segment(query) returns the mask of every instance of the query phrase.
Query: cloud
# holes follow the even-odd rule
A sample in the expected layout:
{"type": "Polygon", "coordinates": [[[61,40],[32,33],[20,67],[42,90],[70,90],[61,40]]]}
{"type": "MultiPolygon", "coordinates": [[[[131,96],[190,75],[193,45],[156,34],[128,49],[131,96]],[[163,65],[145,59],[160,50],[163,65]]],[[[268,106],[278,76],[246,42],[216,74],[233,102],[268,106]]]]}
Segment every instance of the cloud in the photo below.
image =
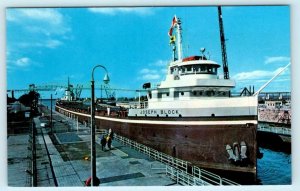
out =
{"type": "Polygon", "coordinates": [[[40,42],[32,43],[26,42],[22,42],[18,43],[18,46],[22,48],[26,48],[39,47],[39,48],[42,47],[50,48],[52,49],[62,45],[64,43],[58,40],[54,40],[50,39],[51,40],[46,40],[46,41],[42,43],[40,42]]]}
{"type": "MultiPolygon", "coordinates": [[[[281,67],[273,71],[259,70],[248,72],[242,72],[237,74],[233,76],[233,80],[234,79],[238,81],[245,80],[255,80],[259,79],[270,78],[277,74],[277,73],[283,69],[283,67],[281,67]]],[[[286,70],[283,72],[286,73],[286,70]]]]}
{"type": "Polygon", "coordinates": [[[143,80],[156,80],[160,78],[160,75],[158,74],[158,70],[153,69],[143,68],[143,69],[139,71],[141,72],[139,72],[141,76],[139,78],[143,80]]]}
{"type": "Polygon", "coordinates": [[[61,41],[57,40],[48,40],[45,44],[46,47],[51,48],[55,48],[63,44],[61,41]]]}
{"type": "Polygon", "coordinates": [[[8,9],[7,14],[7,19],[8,21],[17,22],[22,22],[25,20],[33,20],[37,21],[46,22],[52,25],[57,25],[62,24],[63,20],[63,18],[62,14],[57,11],[59,10],[48,8],[11,8],[13,9],[8,9]]]}
{"type": "Polygon", "coordinates": [[[145,80],[157,80],[161,78],[162,77],[158,74],[146,74],[142,76],[142,79],[145,80]]]}
{"type": "Polygon", "coordinates": [[[6,14],[6,16],[8,25],[13,25],[23,32],[27,32],[23,35],[29,34],[37,36],[38,34],[43,35],[47,37],[55,35],[63,35],[71,31],[67,24],[69,17],[64,16],[63,14],[58,11],[61,9],[55,8],[8,8],[6,14]]]}
{"type": "Polygon", "coordinates": [[[168,65],[169,61],[167,61],[159,60],[151,64],[152,65],[154,66],[165,67],[168,65]]]}
{"type": "Polygon", "coordinates": [[[265,62],[263,63],[268,64],[269,64],[277,62],[289,62],[290,61],[290,57],[278,56],[276,57],[267,57],[265,58],[265,62]]]}
{"type": "Polygon", "coordinates": [[[22,67],[26,67],[30,65],[30,59],[26,57],[22,57],[24,58],[19,58],[21,59],[16,60],[15,65],[22,67]]]}
{"type": "Polygon", "coordinates": [[[152,70],[147,68],[143,68],[140,72],[142,74],[153,73],[157,73],[157,70],[152,70]]]}
{"type": "Polygon", "coordinates": [[[34,62],[35,59],[32,53],[39,54],[43,54],[46,49],[54,49],[61,46],[65,44],[64,42],[72,39],[67,37],[72,35],[69,25],[70,18],[66,16],[61,13],[59,8],[9,8],[6,10],[7,28],[7,34],[9,34],[7,40],[7,60],[12,60],[8,63],[10,66],[10,70],[17,70],[21,68],[24,70],[28,65],[41,67],[42,63],[34,62]],[[26,58],[28,57],[32,59],[26,58]]]}
{"type": "Polygon", "coordinates": [[[152,80],[156,82],[161,81],[166,74],[167,70],[166,68],[168,64],[169,61],[167,61],[159,60],[149,64],[147,68],[142,68],[139,72],[138,79],[143,80],[152,80]]]}
{"type": "Polygon", "coordinates": [[[95,13],[107,15],[114,16],[118,14],[128,14],[145,15],[152,15],[153,13],[153,9],[149,8],[141,7],[136,7],[116,8],[108,8],[102,7],[104,8],[89,8],[88,10],[93,13],[95,13]]]}

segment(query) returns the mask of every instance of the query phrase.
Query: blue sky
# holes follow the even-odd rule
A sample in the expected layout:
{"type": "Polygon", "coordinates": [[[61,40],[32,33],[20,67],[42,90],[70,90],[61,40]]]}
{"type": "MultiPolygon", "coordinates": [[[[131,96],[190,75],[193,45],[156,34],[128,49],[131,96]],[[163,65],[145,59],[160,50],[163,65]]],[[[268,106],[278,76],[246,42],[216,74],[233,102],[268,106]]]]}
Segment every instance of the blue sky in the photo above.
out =
{"type": "MultiPolygon", "coordinates": [[[[217,7],[173,7],[105,8],[10,8],[6,9],[7,39],[6,46],[7,89],[27,89],[29,84],[44,85],[49,84],[66,85],[68,76],[73,85],[82,84],[89,86],[92,67],[100,63],[107,68],[111,79],[110,86],[114,88],[135,89],[141,89],[143,83],[148,82],[155,84],[164,79],[167,64],[171,59],[171,49],[168,34],[172,19],[175,14],[182,19],[184,56],[197,55],[201,47],[205,47],[210,54],[211,59],[222,65],[217,7]]],[[[256,90],[273,76],[281,68],[290,63],[290,6],[227,6],[222,8],[230,78],[235,79],[237,84],[236,91],[240,91],[242,87],[254,85],[256,90]]],[[[264,91],[291,91],[290,72],[290,68],[267,87],[264,91]]],[[[104,73],[101,69],[97,69],[95,74],[96,86],[100,86],[104,73]]],[[[125,95],[125,92],[116,92],[117,96],[125,95]]],[[[63,91],[58,91],[57,97],[62,96],[63,91]]],[[[83,96],[89,96],[90,92],[83,92],[83,96]]],[[[218,75],[224,74],[221,67],[218,75]]],[[[48,93],[42,93],[47,98],[48,93]]]]}

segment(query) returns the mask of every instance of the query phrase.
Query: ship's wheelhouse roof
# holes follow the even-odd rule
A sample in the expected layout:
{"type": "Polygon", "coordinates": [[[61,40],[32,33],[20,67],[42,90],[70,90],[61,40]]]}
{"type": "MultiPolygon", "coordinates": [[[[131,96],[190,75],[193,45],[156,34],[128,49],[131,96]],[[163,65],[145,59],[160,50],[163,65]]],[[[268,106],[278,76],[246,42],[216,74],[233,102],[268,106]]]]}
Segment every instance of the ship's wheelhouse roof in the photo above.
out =
{"type": "Polygon", "coordinates": [[[221,66],[215,62],[211,60],[207,60],[206,57],[198,56],[192,56],[190,57],[185,58],[181,61],[176,61],[171,63],[170,66],[171,67],[176,67],[192,65],[209,65],[213,67],[218,68],[221,66]]]}

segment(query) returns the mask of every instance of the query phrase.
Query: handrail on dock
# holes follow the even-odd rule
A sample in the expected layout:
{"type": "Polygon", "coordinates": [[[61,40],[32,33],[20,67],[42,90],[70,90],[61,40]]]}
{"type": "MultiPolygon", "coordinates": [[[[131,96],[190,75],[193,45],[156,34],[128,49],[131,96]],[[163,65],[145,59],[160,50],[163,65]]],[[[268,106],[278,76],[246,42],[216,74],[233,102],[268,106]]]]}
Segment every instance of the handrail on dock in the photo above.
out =
{"type": "Polygon", "coordinates": [[[272,127],[262,126],[258,126],[257,129],[259,131],[269,132],[277,134],[287,135],[291,136],[291,130],[290,128],[280,127],[272,127]]]}
{"type": "MultiPolygon", "coordinates": [[[[197,185],[240,185],[237,183],[232,181],[200,168],[192,165],[192,175],[188,171],[188,167],[191,166],[191,163],[171,156],[151,148],[122,136],[115,134],[114,138],[123,144],[127,145],[136,150],[145,154],[151,158],[164,164],[165,164],[166,175],[170,177],[171,179],[176,181],[177,184],[194,186],[197,185]]],[[[102,129],[100,132],[104,134],[108,133],[108,131],[102,129]]]]}

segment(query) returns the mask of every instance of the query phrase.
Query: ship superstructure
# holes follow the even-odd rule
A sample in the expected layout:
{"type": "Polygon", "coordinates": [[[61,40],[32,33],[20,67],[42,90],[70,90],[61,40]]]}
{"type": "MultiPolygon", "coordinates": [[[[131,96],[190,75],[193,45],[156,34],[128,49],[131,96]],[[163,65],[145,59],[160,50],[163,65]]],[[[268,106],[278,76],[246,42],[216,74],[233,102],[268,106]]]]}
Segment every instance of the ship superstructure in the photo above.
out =
{"type": "MultiPolygon", "coordinates": [[[[169,32],[174,53],[173,60],[168,66],[166,77],[156,89],[149,90],[147,95],[148,101],[135,103],[129,111],[129,116],[138,117],[195,117],[199,118],[204,117],[231,117],[236,116],[251,120],[255,120],[257,115],[257,97],[253,96],[243,97],[232,97],[231,92],[235,85],[234,80],[221,78],[218,74],[219,64],[207,58],[204,47],[201,50],[201,55],[197,56],[192,56],[181,59],[182,55],[181,50],[175,51],[178,47],[182,47],[181,40],[181,21],[175,16],[172,21],[172,27],[177,28],[177,37],[180,37],[175,47],[175,37],[169,32]]],[[[173,28],[169,31],[173,32],[173,28]]]]}

